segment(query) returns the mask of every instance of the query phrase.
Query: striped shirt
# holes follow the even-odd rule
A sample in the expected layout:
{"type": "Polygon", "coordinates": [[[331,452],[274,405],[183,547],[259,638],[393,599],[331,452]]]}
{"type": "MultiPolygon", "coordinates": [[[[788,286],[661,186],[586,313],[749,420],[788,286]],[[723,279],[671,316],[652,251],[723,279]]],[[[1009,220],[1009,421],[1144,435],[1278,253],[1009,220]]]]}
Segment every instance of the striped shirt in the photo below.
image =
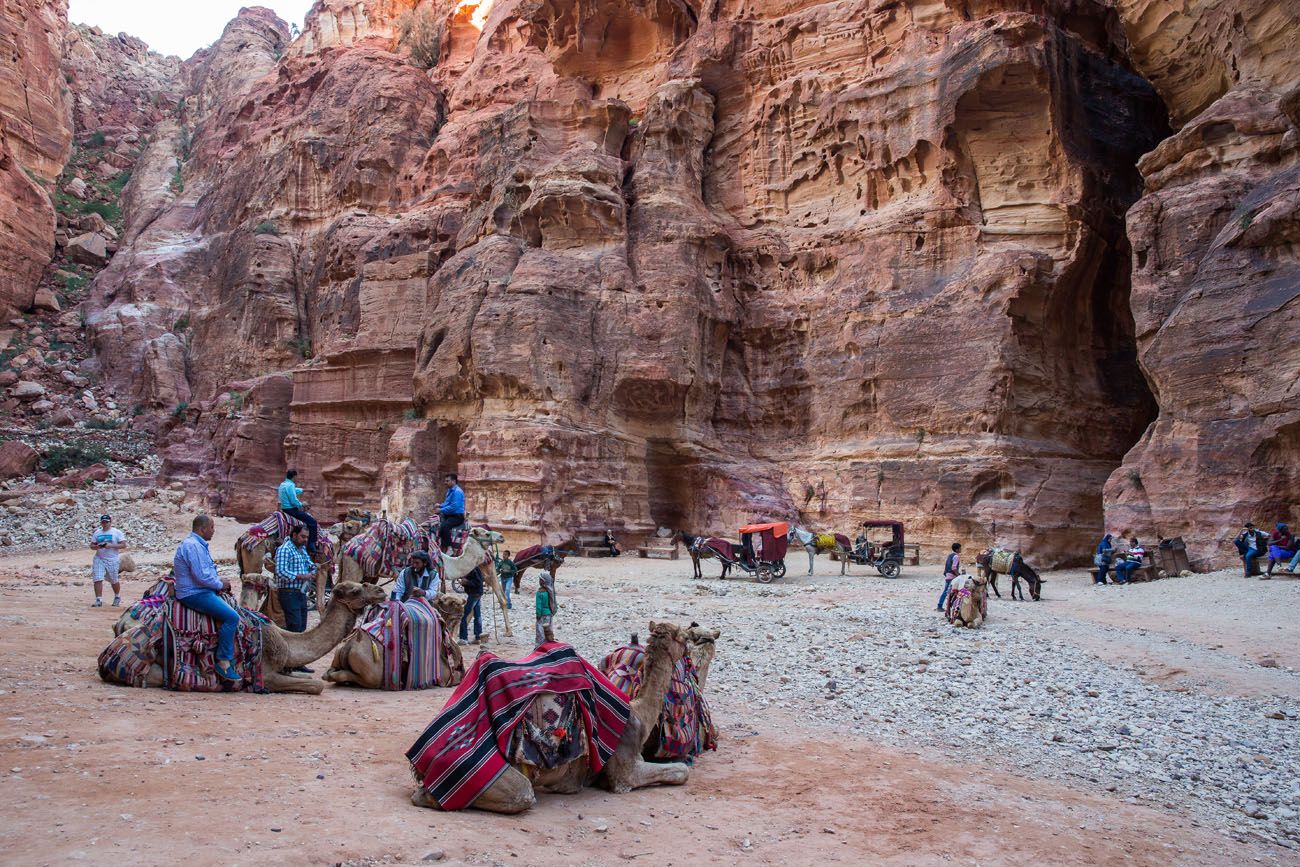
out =
{"type": "Polygon", "coordinates": [[[276,573],[273,583],[276,589],[301,591],[305,589],[306,584],[313,580],[310,574],[314,572],[316,567],[306,549],[295,544],[290,540],[286,540],[278,549],[275,558],[275,569],[276,573]],[[309,578],[302,578],[305,574],[309,578]]]}

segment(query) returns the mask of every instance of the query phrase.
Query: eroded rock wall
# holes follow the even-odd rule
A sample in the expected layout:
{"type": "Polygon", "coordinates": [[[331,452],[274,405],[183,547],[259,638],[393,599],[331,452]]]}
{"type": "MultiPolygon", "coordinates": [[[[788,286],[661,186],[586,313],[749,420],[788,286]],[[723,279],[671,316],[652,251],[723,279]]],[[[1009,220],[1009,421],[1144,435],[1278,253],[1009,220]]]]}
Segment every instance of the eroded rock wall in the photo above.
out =
{"type": "Polygon", "coordinates": [[[1300,83],[1294,60],[1300,49],[1300,10],[1294,4],[1259,2],[1121,0],[1118,4],[1138,70],[1156,84],[1179,130],[1140,162],[1145,194],[1128,214],[1128,232],[1134,252],[1132,301],[1142,366],[1159,401],[1160,414],[1106,485],[1107,526],[1153,535],[1183,535],[1203,565],[1223,565],[1237,558],[1231,542],[1247,519],[1270,529],[1274,521],[1300,522],[1300,347],[1294,337],[1300,321],[1300,83]]]}
{"type": "Polygon", "coordinates": [[[1124,212],[1141,192],[1134,162],[1162,136],[1163,110],[1150,87],[1126,68],[1114,12],[1089,2],[705,4],[641,2],[320,3],[296,43],[260,10],[245,11],[201,60],[212,73],[191,72],[192,147],[179,191],[133,180],[130,242],[96,284],[94,327],[107,371],[162,419],[188,387],[185,416],[230,443],[252,378],[290,374],[293,388],[266,395],[249,441],[269,442],[287,410],[285,448],[213,449],[208,470],[177,429],[175,466],[211,481],[226,511],[250,518],[267,508],[251,478],[270,486],[289,460],[323,514],[359,502],[420,515],[437,503],[440,472],[459,468],[473,512],[520,534],[558,542],[580,527],[614,526],[637,534],[665,524],[719,532],[756,517],[789,517],[841,530],[866,517],[901,517],[923,541],[1019,542],[1043,564],[1077,554],[1101,526],[1101,484],[1155,413],[1134,359],[1124,212]],[[434,68],[412,67],[397,22],[410,12],[432,20],[434,68]],[[183,359],[165,352],[180,331],[183,359]]]}

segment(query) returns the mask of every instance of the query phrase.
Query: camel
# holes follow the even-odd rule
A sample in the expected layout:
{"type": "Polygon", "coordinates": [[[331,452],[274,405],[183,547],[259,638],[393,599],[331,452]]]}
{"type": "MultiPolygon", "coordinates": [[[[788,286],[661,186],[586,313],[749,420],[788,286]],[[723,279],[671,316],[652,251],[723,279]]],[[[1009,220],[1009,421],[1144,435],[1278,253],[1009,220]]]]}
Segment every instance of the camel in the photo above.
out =
{"type": "Polygon", "coordinates": [[[950,586],[945,608],[945,616],[952,625],[968,628],[979,628],[984,623],[987,613],[987,577],[962,574],[954,578],[950,586]]]}
{"type": "MultiPolygon", "coordinates": [[[[359,629],[354,629],[351,634],[336,650],[329,669],[323,676],[323,680],[338,684],[347,684],[370,689],[382,689],[383,681],[382,656],[377,654],[374,640],[369,635],[361,635],[359,629]]],[[[438,594],[430,603],[440,617],[444,630],[453,635],[460,622],[464,609],[464,601],[449,594],[438,594]]],[[[439,686],[456,686],[464,675],[464,664],[460,647],[453,642],[449,642],[449,652],[454,656],[446,660],[448,670],[456,674],[455,679],[439,686]]]]}
{"type": "MultiPolygon", "coordinates": [[[[268,532],[261,540],[255,540],[247,531],[236,541],[235,554],[240,568],[241,582],[240,605],[257,611],[264,605],[270,605],[269,583],[261,577],[264,568],[274,575],[274,556],[282,540],[278,533],[268,532]]],[[[337,553],[343,545],[360,531],[362,525],[358,520],[348,519],[328,529],[322,527],[318,536],[318,551],[311,557],[317,565],[315,595],[317,612],[323,612],[327,601],[326,586],[332,576],[337,553]]],[[[275,523],[267,519],[258,526],[268,529],[275,523]]]]}
{"type": "Polygon", "coordinates": [[[429,548],[429,537],[427,530],[418,527],[412,531],[413,522],[396,522],[380,518],[365,526],[354,536],[363,540],[358,542],[356,537],[348,540],[354,544],[345,546],[341,544],[339,550],[339,580],[363,583],[378,583],[381,579],[395,577],[387,569],[401,567],[411,551],[429,548]],[[382,550],[392,550],[391,562],[385,563],[381,557],[363,564],[358,558],[357,546],[369,544],[382,550]]]}
{"type": "Polygon", "coordinates": [[[677,530],[674,538],[681,541],[691,557],[694,573],[693,578],[702,578],[701,561],[709,559],[717,559],[721,562],[722,571],[719,578],[727,578],[731,569],[731,564],[714,549],[706,544],[710,539],[701,535],[692,535],[683,530],[677,530]]]}
{"type": "MultiPolygon", "coordinates": [[[[322,680],[283,673],[319,659],[328,653],[352,632],[358,615],[366,606],[383,601],[386,594],[378,586],[345,582],[338,584],[319,624],[303,633],[286,632],[272,623],[264,624],[262,631],[262,664],[264,684],[268,691],[319,695],[325,687],[322,680]]],[[[144,683],[150,687],[162,687],[166,680],[162,667],[155,662],[150,667],[144,683]]]]}
{"type": "Polygon", "coordinates": [[[495,561],[488,553],[488,546],[502,543],[504,538],[501,534],[483,527],[473,527],[466,539],[460,557],[454,557],[445,552],[441,553],[443,587],[448,583],[455,589],[459,580],[467,576],[476,568],[480,568],[485,587],[490,589],[503,617],[505,636],[513,636],[509,621],[508,606],[495,566],[495,561]]]}
{"type": "Polygon", "coordinates": [[[688,644],[688,653],[696,672],[697,678],[701,691],[705,686],[708,672],[716,652],[716,640],[721,636],[721,630],[717,629],[710,630],[700,627],[698,623],[692,622],[686,631],[686,636],[688,644]]]}
{"type": "MultiPolygon", "coordinates": [[[[571,762],[541,772],[531,781],[518,767],[509,766],[470,806],[497,813],[514,814],[527,810],[535,804],[538,790],[573,795],[589,784],[597,783],[617,794],[656,784],[681,785],[687,781],[690,767],[682,763],[651,763],[641,759],[641,750],[660,714],[676,663],[686,654],[686,633],[672,624],[651,622],[649,639],[646,645],[645,674],[640,694],[631,703],[632,713],[617,748],[598,776],[591,774],[586,753],[571,762]]],[[[437,803],[422,786],[411,797],[412,804],[439,810],[437,803]]],[[[550,694],[542,693],[534,700],[539,700],[550,694]]]]}
{"type": "Polygon", "coordinates": [[[808,576],[814,575],[814,558],[817,553],[835,553],[841,563],[841,575],[845,575],[848,561],[847,555],[852,547],[848,537],[837,533],[814,533],[791,523],[787,536],[788,540],[800,544],[808,554],[809,560],[808,576]]]}

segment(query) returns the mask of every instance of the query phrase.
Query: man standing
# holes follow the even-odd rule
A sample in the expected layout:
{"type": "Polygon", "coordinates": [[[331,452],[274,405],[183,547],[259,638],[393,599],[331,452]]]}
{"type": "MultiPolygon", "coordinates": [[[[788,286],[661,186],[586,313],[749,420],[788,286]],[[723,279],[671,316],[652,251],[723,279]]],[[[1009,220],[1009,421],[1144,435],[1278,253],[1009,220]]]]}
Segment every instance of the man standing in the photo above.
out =
{"type": "Polygon", "coordinates": [[[303,494],[303,489],[297,487],[294,481],[296,477],[296,470],[291,468],[286,471],[286,476],[283,482],[278,487],[279,510],[303,522],[308,531],[308,540],[307,547],[310,552],[315,552],[317,548],[318,528],[318,523],[308,511],[306,505],[299,500],[299,495],[303,494]]]}
{"type": "Polygon", "coordinates": [[[289,539],[282,543],[276,552],[273,584],[285,617],[285,627],[287,631],[300,633],[306,630],[308,604],[305,592],[306,583],[315,579],[316,567],[305,547],[308,537],[308,532],[305,527],[299,527],[292,532],[289,539]]]}
{"type": "Polygon", "coordinates": [[[220,623],[215,671],[222,680],[238,683],[242,677],[233,669],[234,641],[239,621],[239,613],[218,595],[218,591],[229,593],[231,584],[219,577],[208,546],[215,529],[213,519],[201,513],[192,521],[192,533],[179,545],[174,557],[173,568],[176,598],[183,606],[212,617],[220,623]]]}
{"type": "Polygon", "coordinates": [[[458,486],[458,476],[455,472],[446,473],[445,480],[448,488],[444,500],[439,508],[439,528],[438,535],[440,548],[445,551],[451,547],[451,531],[465,524],[465,498],[463,490],[458,486]]]}
{"type": "Polygon", "coordinates": [[[431,567],[431,558],[426,551],[416,550],[408,557],[408,566],[400,571],[391,598],[397,601],[405,601],[410,598],[426,598],[437,593],[433,586],[439,581],[438,574],[431,567]]]}
{"type": "Polygon", "coordinates": [[[119,574],[120,552],[127,547],[122,532],[112,526],[111,515],[105,514],[100,516],[100,530],[93,535],[91,547],[95,551],[92,566],[95,600],[92,607],[102,607],[102,589],[105,578],[110,582],[114,592],[113,608],[121,606],[119,574]]]}
{"type": "Polygon", "coordinates": [[[474,622],[475,642],[481,642],[482,636],[481,607],[481,598],[484,588],[484,582],[480,571],[476,568],[461,580],[467,599],[459,630],[459,644],[463,645],[467,643],[467,624],[472,612],[474,622]]]}
{"type": "Polygon", "coordinates": [[[952,543],[951,551],[946,560],[944,570],[944,587],[935,610],[944,611],[944,604],[948,595],[952,581],[956,578],[960,571],[960,552],[962,547],[960,543],[952,543]]]}

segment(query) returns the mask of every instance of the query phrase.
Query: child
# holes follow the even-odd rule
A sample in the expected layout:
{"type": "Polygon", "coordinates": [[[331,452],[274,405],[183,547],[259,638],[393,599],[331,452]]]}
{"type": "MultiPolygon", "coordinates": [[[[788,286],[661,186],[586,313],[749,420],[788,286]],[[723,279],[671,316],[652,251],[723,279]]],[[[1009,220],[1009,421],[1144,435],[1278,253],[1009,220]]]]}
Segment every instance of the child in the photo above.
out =
{"type": "Polygon", "coordinates": [[[945,611],[944,605],[952,583],[960,571],[960,552],[962,547],[960,543],[952,543],[951,551],[946,560],[944,570],[944,587],[935,610],[940,611],[945,611]]]}
{"type": "Polygon", "coordinates": [[[535,596],[536,624],[535,636],[537,645],[554,640],[552,628],[552,619],[559,606],[554,593],[554,575],[544,570],[540,575],[539,582],[539,588],[535,596]]]}

